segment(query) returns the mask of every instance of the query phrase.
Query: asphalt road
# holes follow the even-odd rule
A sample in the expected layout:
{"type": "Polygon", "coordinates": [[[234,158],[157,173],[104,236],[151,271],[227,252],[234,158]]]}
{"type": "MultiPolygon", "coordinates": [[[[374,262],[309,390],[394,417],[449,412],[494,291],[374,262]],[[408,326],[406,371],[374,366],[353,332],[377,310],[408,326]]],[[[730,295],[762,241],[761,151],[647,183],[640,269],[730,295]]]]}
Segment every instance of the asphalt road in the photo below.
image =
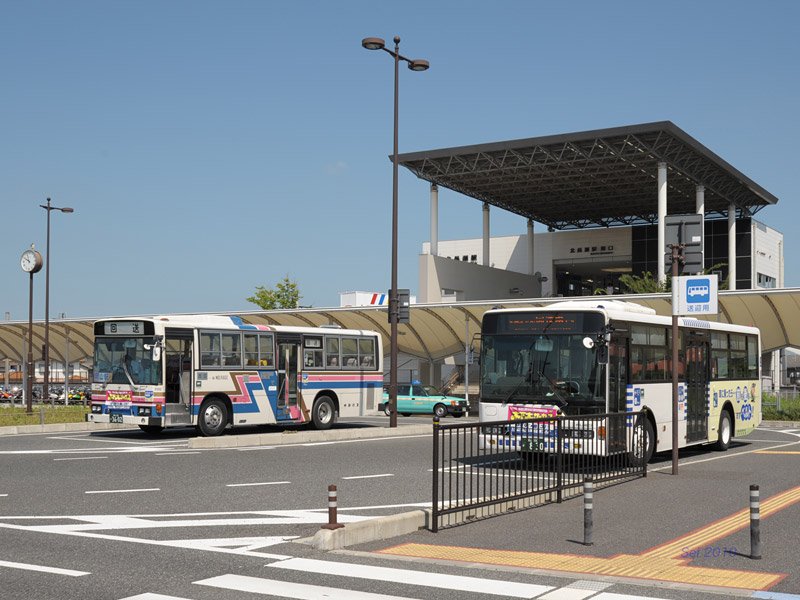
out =
{"type": "MultiPolygon", "coordinates": [[[[578,552],[580,499],[433,533],[424,532],[333,553],[323,553],[293,540],[313,535],[326,520],[327,485],[338,485],[340,522],[392,514],[430,503],[430,440],[428,436],[246,448],[188,450],[192,430],[173,430],[154,438],[137,431],[0,436],[0,598],[7,599],[84,598],[88,600],[248,599],[262,597],[335,598],[373,600],[395,598],[463,599],[529,597],[556,599],[720,598],[716,595],[653,584],[645,587],[597,577],[539,574],[527,570],[462,564],[453,561],[405,560],[378,555],[375,551],[406,542],[485,548],[578,552]]],[[[792,434],[761,430],[724,455],[706,450],[682,453],[681,474],[677,480],[659,470],[670,458],[659,456],[648,478],[597,492],[596,555],[641,551],[745,506],[739,484],[758,474],[764,496],[799,484],[796,455],[758,455],[750,451],[798,441],[792,434]],[[678,506],[671,498],[684,498],[678,506]]],[[[770,556],[769,568],[796,569],[795,539],[798,503],[765,520],[765,555],[784,552],[783,562],[770,556]]],[[[782,581],[780,592],[800,593],[794,573],[782,581]]],[[[740,567],[742,558],[726,556],[725,560],[740,567]]],[[[744,545],[736,536],[724,543],[744,545]]]]}

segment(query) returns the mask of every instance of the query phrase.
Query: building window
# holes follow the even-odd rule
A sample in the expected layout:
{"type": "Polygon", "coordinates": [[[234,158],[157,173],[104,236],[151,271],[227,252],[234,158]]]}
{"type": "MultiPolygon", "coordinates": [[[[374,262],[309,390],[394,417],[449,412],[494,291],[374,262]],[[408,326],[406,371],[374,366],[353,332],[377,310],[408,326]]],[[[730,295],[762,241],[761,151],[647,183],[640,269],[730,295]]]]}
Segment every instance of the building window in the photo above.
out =
{"type": "Polygon", "coordinates": [[[757,286],[761,288],[776,288],[776,280],[775,278],[761,273],[757,273],[757,286]]]}

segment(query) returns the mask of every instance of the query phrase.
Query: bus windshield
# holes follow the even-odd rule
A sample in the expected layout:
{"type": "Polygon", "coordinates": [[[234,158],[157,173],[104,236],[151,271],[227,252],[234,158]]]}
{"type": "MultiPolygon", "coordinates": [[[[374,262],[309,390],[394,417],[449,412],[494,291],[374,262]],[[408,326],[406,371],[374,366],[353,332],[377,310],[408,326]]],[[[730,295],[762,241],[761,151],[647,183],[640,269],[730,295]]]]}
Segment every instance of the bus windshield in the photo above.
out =
{"type": "Polygon", "coordinates": [[[566,413],[584,412],[589,408],[592,412],[605,411],[605,366],[598,363],[596,347],[586,348],[583,342],[584,334],[507,335],[486,335],[482,338],[481,381],[481,400],[485,402],[554,404],[562,407],[566,413]]]}
{"type": "Polygon", "coordinates": [[[93,381],[101,384],[157,385],[161,384],[161,361],[152,361],[152,351],[143,347],[147,345],[152,345],[155,341],[151,338],[115,336],[111,337],[99,336],[95,338],[93,381]]]}

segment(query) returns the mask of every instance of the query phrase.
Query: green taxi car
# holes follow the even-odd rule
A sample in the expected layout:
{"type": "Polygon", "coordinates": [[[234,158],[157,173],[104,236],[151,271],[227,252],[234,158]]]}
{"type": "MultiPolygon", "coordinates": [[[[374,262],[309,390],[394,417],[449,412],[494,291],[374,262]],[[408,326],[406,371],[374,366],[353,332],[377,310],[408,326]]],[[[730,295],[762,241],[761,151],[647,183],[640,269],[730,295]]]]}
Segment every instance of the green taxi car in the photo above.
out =
{"type": "MultiPolygon", "coordinates": [[[[397,412],[405,417],[414,414],[432,414],[441,418],[449,414],[457,418],[468,413],[468,401],[463,398],[446,396],[433,386],[423,385],[417,382],[410,384],[398,384],[397,407],[397,412]]],[[[390,415],[389,397],[387,389],[384,387],[383,400],[378,409],[383,411],[386,415],[390,415]]]]}

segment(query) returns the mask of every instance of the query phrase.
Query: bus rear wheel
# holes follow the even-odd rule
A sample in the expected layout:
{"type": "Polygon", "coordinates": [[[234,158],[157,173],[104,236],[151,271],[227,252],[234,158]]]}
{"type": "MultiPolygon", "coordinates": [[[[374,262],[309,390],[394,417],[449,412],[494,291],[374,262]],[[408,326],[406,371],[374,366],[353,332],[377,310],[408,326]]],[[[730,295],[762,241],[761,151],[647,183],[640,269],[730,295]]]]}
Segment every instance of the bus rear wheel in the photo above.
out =
{"type": "Polygon", "coordinates": [[[312,421],[316,430],[327,430],[336,422],[336,412],[333,400],[327,396],[320,396],[315,402],[312,411],[312,421]]]}
{"type": "Polygon", "coordinates": [[[209,437],[221,435],[227,426],[228,420],[228,413],[226,405],[222,400],[216,399],[212,399],[202,404],[198,417],[198,429],[203,436],[209,437]]]}
{"type": "Polygon", "coordinates": [[[723,410],[720,416],[720,420],[718,430],[718,439],[716,445],[716,449],[720,451],[726,451],[729,447],[732,436],[732,426],[730,414],[729,410],[723,410]]]}

